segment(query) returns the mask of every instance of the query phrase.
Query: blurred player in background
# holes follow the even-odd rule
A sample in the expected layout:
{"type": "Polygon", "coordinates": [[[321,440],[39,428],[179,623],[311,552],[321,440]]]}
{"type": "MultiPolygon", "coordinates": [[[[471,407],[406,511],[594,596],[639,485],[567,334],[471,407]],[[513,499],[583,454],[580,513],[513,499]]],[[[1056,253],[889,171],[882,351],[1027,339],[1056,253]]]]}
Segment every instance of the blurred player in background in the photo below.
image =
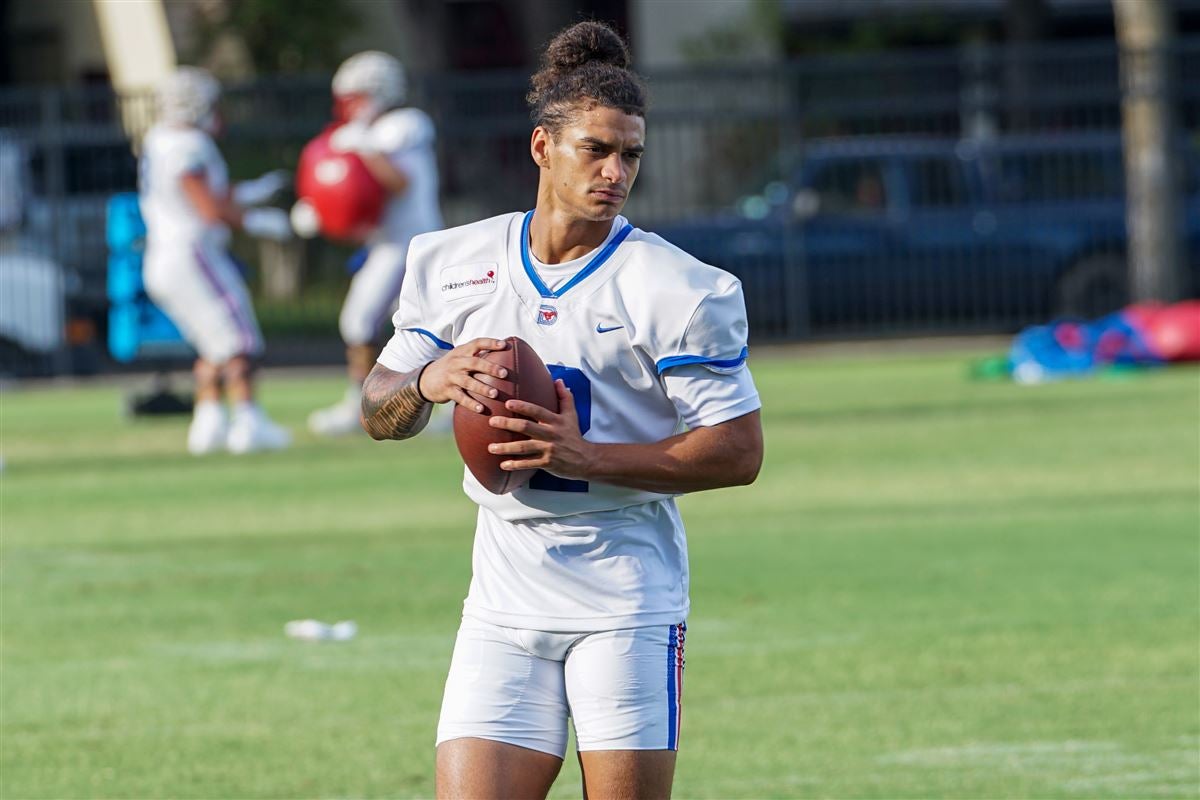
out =
{"type": "Polygon", "coordinates": [[[281,240],[292,236],[287,213],[277,208],[255,208],[288,183],[286,173],[273,173],[230,188],[225,163],[212,138],[220,132],[221,121],[217,107],[221,86],[206,70],[182,66],[165,81],[158,92],[159,120],[144,137],[139,168],[140,203],[147,230],[143,275],[147,295],[169,316],[198,354],[194,369],[196,386],[194,413],[187,436],[187,449],[196,456],[224,449],[235,453],[286,448],[292,440],[288,431],[269,419],[255,401],[254,359],[262,353],[263,341],[241,270],[227,251],[232,225],[253,236],[281,240]],[[232,422],[222,400],[226,395],[232,405],[232,422]]]}
{"type": "Polygon", "coordinates": [[[404,276],[408,245],[413,236],[442,228],[443,223],[438,203],[438,175],[434,145],[435,131],[429,116],[419,109],[401,106],[406,101],[407,83],[404,68],[396,58],[382,52],[366,51],[348,58],[335,73],[332,84],[337,119],[344,123],[331,134],[330,145],[334,151],[354,152],[389,195],[378,228],[367,240],[368,253],[355,272],[339,318],[339,330],[346,345],[349,385],[341,402],[311,414],[308,427],[319,435],[338,435],[360,432],[361,387],[378,354],[377,341],[382,321],[394,310],[404,276]]]}
{"type": "Polygon", "coordinates": [[[434,403],[455,402],[475,414],[484,408],[466,392],[496,396],[477,374],[501,376],[501,368],[478,353],[506,347],[501,337],[517,335],[531,343],[557,379],[558,413],[512,399],[506,407],[525,418],[492,417],[490,424],[531,438],[489,448],[504,457],[503,469],[541,469],[526,486],[504,495],[492,495],[466,472],[464,488],[480,507],[473,552],[473,575],[447,681],[438,732],[437,787],[439,797],[545,797],[565,758],[568,718],[573,718],[587,797],[664,797],[670,794],[679,742],[685,622],[689,608],[686,540],[674,498],[677,494],[752,482],[763,458],[758,395],[746,364],[747,319],[738,279],[629,224],[620,214],[637,174],[645,140],[645,89],[631,71],[625,42],[608,26],[585,21],[560,32],[549,45],[529,97],[535,123],[530,152],[540,172],[536,208],[416,238],[391,340],[364,386],[363,423],[374,438],[405,439],[420,431],[434,403]]]}

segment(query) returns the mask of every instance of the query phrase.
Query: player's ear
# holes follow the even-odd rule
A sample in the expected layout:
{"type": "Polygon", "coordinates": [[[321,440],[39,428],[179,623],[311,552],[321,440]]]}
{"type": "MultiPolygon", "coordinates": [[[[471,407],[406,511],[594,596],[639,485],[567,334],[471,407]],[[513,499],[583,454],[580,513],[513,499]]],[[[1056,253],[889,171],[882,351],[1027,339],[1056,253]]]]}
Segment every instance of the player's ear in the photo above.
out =
{"type": "Polygon", "coordinates": [[[536,126],[531,137],[531,156],[534,161],[540,168],[548,169],[550,164],[549,152],[552,146],[551,136],[548,130],[541,126],[536,126]]]}

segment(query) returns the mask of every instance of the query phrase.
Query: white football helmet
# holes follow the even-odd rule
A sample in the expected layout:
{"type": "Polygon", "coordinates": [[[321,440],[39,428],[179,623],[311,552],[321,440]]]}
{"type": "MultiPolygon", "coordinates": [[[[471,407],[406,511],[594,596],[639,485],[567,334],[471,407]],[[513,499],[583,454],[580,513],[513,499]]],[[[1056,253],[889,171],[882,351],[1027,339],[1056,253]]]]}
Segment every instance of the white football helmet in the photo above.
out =
{"type": "Polygon", "coordinates": [[[220,85],[208,71],[197,67],[184,66],[179,68],[160,85],[157,96],[160,118],[171,123],[197,126],[207,130],[213,127],[215,122],[215,108],[221,92],[220,85]]]}
{"type": "Polygon", "coordinates": [[[371,105],[376,114],[403,103],[407,93],[407,82],[405,70],[399,60],[388,54],[378,51],[365,51],[350,57],[337,69],[332,82],[332,90],[335,97],[353,94],[366,94],[371,100],[371,105]]]}

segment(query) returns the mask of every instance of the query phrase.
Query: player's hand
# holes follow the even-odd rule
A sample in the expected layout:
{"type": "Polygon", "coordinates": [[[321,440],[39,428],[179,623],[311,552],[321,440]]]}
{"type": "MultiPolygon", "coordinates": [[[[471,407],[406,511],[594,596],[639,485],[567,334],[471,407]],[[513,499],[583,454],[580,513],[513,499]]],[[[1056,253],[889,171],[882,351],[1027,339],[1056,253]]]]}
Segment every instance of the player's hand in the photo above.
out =
{"type": "Polygon", "coordinates": [[[490,338],[478,338],[452,349],[426,367],[420,377],[417,389],[424,398],[436,403],[452,401],[473,412],[481,413],[485,410],[483,405],[468,395],[468,391],[484,397],[494,398],[498,395],[497,390],[475,377],[474,373],[485,373],[501,379],[508,377],[508,370],[481,357],[482,353],[508,349],[507,341],[490,338]]]}
{"type": "Polygon", "coordinates": [[[329,138],[330,148],[336,152],[356,152],[361,154],[374,152],[373,144],[368,126],[357,122],[349,122],[338,127],[329,138]]]}
{"type": "Polygon", "coordinates": [[[578,418],[572,393],[560,379],[555,384],[560,410],[557,414],[535,404],[513,399],[506,402],[506,409],[529,419],[493,416],[488,423],[493,427],[528,435],[527,440],[489,445],[489,453],[513,457],[501,463],[501,468],[507,471],[540,468],[560,477],[573,479],[586,478],[586,468],[593,460],[591,453],[595,445],[585,440],[580,432],[578,418]]]}
{"type": "Polygon", "coordinates": [[[293,230],[299,237],[307,239],[315,237],[320,231],[320,218],[314,206],[307,199],[301,198],[293,206],[289,215],[290,222],[293,230]]]}

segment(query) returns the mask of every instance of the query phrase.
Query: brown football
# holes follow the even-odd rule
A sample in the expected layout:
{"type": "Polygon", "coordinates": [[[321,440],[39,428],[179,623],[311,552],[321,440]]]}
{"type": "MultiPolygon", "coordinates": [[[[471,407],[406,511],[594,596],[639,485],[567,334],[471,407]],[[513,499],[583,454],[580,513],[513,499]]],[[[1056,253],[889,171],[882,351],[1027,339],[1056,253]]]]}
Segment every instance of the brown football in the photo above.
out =
{"type": "Polygon", "coordinates": [[[489,426],[489,419],[494,416],[518,417],[504,406],[508,399],[517,399],[536,404],[558,413],[558,402],[554,382],[542,360],[527,342],[515,336],[506,338],[509,348],[499,351],[487,351],[482,357],[508,368],[508,378],[500,379],[484,374],[476,374],[477,379],[496,388],[498,393],[496,399],[470,394],[485,407],[484,413],[476,413],[456,404],[454,409],[453,426],[456,443],[463,461],[476,479],[493,494],[505,494],[525,484],[537,470],[505,471],[499,465],[512,457],[488,452],[489,444],[524,440],[527,436],[489,426]]]}

